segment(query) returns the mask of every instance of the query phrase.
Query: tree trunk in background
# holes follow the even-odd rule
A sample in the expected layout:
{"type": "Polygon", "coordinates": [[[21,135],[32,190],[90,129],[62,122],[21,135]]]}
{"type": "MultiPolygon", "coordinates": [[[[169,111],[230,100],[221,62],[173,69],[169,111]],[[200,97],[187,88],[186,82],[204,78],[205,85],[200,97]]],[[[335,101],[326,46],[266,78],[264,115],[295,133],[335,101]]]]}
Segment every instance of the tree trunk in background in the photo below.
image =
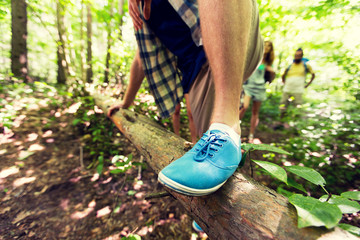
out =
{"type": "Polygon", "coordinates": [[[57,55],[57,62],[58,68],[57,83],[60,84],[65,84],[66,82],[67,76],[69,76],[69,69],[68,62],[66,56],[66,31],[64,23],[64,19],[65,9],[63,4],[58,0],[56,3],[57,25],[59,38],[58,42],[57,55]]]}
{"type": "Polygon", "coordinates": [[[87,7],[87,62],[86,81],[89,83],[93,82],[92,81],[93,74],[92,67],[92,39],[91,41],[92,35],[92,21],[91,10],[91,6],[88,2],[87,7]]]}
{"type": "Polygon", "coordinates": [[[22,78],[27,83],[28,69],[27,46],[27,5],[25,0],[11,0],[12,31],[11,48],[11,70],[15,77],[22,78]]]}
{"type": "Polygon", "coordinates": [[[80,33],[80,56],[81,60],[80,64],[81,80],[84,81],[85,79],[85,66],[86,62],[84,48],[85,43],[84,40],[84,4],[84,0],[82,0],[81,3],[81,16],[80,33]]]}
{"type": "Polygon", "coordinates": [[[110,0],[108,2],[110,9],[110,13],[109,11],[110,17],[110,18],[108,22],[107,23],[107,50],[105,66],[104,77],[104,83],[108,83],[109,81],[109,75],[110,65],[111,53],[110,53],[112,41],[111,35],[112,29],[111,21],[113,17],[113,2],[114,1],[110,0]]]}
{"type": "Polygon", "coordinates": [[[58,43],[57,50],[57,63],[58,67],[57,76],[57,83],[60,84],[65,85],[66,83],[66,74],[65,69],[63,65],[62,50],[63,50],[59,44],[58,43]]]}

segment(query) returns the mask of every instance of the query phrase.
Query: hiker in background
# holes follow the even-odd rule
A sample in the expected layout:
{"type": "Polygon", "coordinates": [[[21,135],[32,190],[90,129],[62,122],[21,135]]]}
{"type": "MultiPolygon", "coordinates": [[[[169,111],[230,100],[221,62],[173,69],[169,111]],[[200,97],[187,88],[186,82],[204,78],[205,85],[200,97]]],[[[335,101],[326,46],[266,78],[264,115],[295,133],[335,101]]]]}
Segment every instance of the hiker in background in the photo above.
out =
{"type": "Polygon", "coordinates": [[[284,84],[283,93],[280,105],[281,114],[281,118],[283,118],[286,109],[291,102],[296,106],[301,105],[303,100],[302,97],[305,88],[306,88],[311,84],[315,77],[315,73],[313,71],[311,66],[307,63],[308,59],[303,58],[303,50],[300,48],[296,50],[294,59],[292,64],[289,65],[282,76],[282,80],[284,84]],[[306,83],[306,76],[310,72],[311,76],[310,82],[306,83]]]}
{"type": "Polygon", "coordinates": [[[261,64],[258,68],[247,80],[243,85],[243,88],[245,93],[243,105],[240,109],[239,114],[240,121],[243,118],[250,104],[251,99],[252,101],[252,113],[250,123],[250,130],[248,138],[249,143],[253,143],[254,139],[254,133],[257,126],[259,122],[259,113],[261,104],[266,98],[266,88],[265,83],[268,82],[270,83],[275,77],[275,73],[272,67],[273,62],[275,57],[273,43],[270,41],[265,41],[263,59],[261,64]]]}

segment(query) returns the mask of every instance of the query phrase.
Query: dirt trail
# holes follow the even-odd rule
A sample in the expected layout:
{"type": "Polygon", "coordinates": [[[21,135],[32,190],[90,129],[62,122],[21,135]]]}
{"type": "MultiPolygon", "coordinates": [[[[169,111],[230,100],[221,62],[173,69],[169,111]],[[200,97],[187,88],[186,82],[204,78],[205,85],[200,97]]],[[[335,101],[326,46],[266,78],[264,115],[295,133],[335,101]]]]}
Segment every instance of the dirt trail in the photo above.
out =
{"type": "MultiPolygon", "coordinates": [[[[82,169],[79,159],[80,147],[83,143],[83,136],[79,135],[71,124],[74,119],[72,114],[56,114],[62,110],[36,104],[32,104],[32,109],[26,109],[19,110],[15,124],[11,131],[5,128],[5,132],[0,133],[0,239],[120,239],[134,233],[145,239],[202,239],[207,239],[204,235],[196,236],[191,227],[191,219],[179,203],[171,197],[167,197],[145,200],[145,196],[155,192],[165,191],[157,183],[155,175],[150,168],[141,171],[141,179],[137,179],[138,175],[138,169],[132,168],[124,174],[115,176],[106,173],[100,177],[95,170],[82,169]]],[[[140,158],[133,146],[121,136],[118,140],[123,143],[125,151],[132,152],[135,158],[140,158]]],[[[89,154],[84,151],[84,160],[85,166],[91,163],[89,154]]]]}

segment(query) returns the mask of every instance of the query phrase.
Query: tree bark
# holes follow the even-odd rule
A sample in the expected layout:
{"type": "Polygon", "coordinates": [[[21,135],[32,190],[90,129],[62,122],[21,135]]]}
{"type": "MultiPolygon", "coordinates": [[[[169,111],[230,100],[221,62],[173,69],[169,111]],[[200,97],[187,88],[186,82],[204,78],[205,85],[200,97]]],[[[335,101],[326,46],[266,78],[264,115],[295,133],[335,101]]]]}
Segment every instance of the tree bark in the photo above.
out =
{"type": "Polygon", "coordinates": [[[67,76],[69,76],[69,65],[66,56],[66,31],[64,23],[65,9],[62,3],[58,0],[56,3],[57,23],[58,35],[59,39],[57,43],[57,63],[58,67],[57,82],[59,84],[66,84],[67,76]]]}
{"type": "MultiPolygon", "coordinates": [[[[295,208],[291,205],[285,197],[258,183],[246,175],[236,172],[218,191],[210,195],[201,197],[191,197],[180,194],[166,188],[167,191],[183,204],[190,214],[208,235],[210,239],[278,239],[282,240],[315,239],[359,239],[353,235],[339,228],[329,230],[321,227],[311,227],[299,229],[297,225],[297,216],[295,208]]],[[[145,158],[152,169],[157,173],[171,162],[185,153],[185,140],[177,136],[156,123],[148,117],[121,108],[111,119],[119,129],[135,146],[145,158]]],[[[92,93],[96,103],[105,113],[115,100],[98,93],[92,93]]]]}
{"type": "Polygon", "coordinates": [[[11,69],[14,76],[20,78],[24,79],[25,82],[27,82],[28,70],[27,44],[27,5],[25,0],[11,0],[11,12],[12,20],[11,24],[12,29],[11,50],[11,69]]]}
{"type": "Polygon", "coordinates": [[[81,60],[80,64],[81,80],[84,81],[85,81],[85,64],[86,62],[84,48],[85,43],[84,42],[84,0],[81,0],[81,9],[80,18],[81,18],[80,27],[80,62],[81,60]]]}
{"type": "Polygon", "coordinates": [[[87,3],[87,62],[86,77],[86,81],[89,83],[93,82],[92,81],[93,76],[92,63],[92,22],[91,7],[90,3],[87,3]]]}
{"type": "Polygon", "coordinates": [[[110,67],[111,51],[112,39],[111,35],[112,29],[111,21],[113,17],[113,2],[112,0],[108,0],[108,4],[110,8],[110,13],[109,11],[110,18],[108,22],[106,23],[107,25],[107,51],[105,63],[104,77],[104,81],[105,83],[109,83],[109,73],[110,67]]]}

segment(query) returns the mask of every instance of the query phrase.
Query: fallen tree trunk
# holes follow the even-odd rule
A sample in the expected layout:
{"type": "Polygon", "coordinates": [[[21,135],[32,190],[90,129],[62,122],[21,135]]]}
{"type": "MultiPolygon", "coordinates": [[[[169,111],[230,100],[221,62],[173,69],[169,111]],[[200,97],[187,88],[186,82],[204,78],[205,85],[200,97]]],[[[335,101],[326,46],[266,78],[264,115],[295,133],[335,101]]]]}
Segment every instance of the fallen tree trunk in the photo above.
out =
{"type": "MultiPolygon", "coordinates": [[[[299,229],[297,225],[297,216],[295,208],[290,204],[286,198],[272,190],[258,183],[246,175],[236,172],[223,187],[211,195],[200,197],[192,197],[183,195],[166,188],[168,192],[181,202],[190,214],[208,235],[210,239],[282,239],[286,240],[311,239],[359,239],[353,235],[339,228],[329,230],[322,227],[310,227],[299,229]]],[[[157,173],[171,162],[185,153],[185,140],[160,126],[149,118],[127,110],[122,109],[110,118],[119,129],[135,146],[145,158],[152,169],[157,173]]],[[[114,99],[95,93],[93,96],[97,104],[106,114],[107,110],[114,101],[114,99]]]]}

